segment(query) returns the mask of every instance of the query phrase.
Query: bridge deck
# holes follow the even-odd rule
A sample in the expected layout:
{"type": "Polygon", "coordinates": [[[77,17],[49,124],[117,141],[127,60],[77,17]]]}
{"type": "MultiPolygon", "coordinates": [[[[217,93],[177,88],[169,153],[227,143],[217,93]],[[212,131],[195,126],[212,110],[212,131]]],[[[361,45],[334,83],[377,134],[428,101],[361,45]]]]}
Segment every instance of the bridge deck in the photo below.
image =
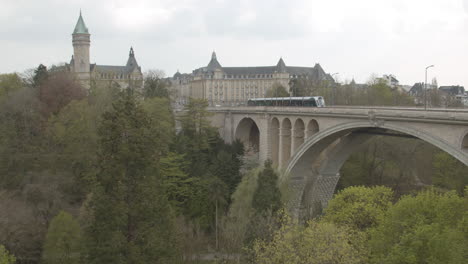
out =
{"type": "Polygon", "coordinates": [[[423,108],[409,107],[369,107],[355,106],[351,107],[345,106],[339,106],[318,108],[312,107],[274,107],[256,106],[252,107],[245,106],[241,107],[211,107],[207,110],[214,112],[251,113],[266,113],[278,115],[306,115],[323,116],[336,117],[359,118],[357,119],[375,117],[384,118],[390,120],[409,120],[425,122],[454,123],[468,125],[468,109],[431,108],[424,110],[423,108]]]}

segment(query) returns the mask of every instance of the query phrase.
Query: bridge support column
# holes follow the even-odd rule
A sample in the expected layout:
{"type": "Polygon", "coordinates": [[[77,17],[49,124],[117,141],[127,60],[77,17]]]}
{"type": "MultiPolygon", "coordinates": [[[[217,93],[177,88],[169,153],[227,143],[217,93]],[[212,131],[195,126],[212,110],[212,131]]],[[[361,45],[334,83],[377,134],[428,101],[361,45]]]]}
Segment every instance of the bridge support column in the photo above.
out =
{"type": "Polygon", "coordinates": [[[279,167],[280,162],[279,161],[279,146],[280,142],[279,135],[280,133],[279,122],[277,118],[273,118],[271,121],[271,126],[269,132],[269,138],[270,142],[269,147],[269,155],[272,161],[274,166],[279,167]]]}
{"type": "Polygon", "coordinates": [[[301,205],[300,206],[298,216],[299,214],[300,219],[309,219],[321,213],[323,209],[327,206],[328,202],[332,197],[336,186],[340,177],[339,170],[351,154],[361,147],[363,143],[372,137],[372,135],[357,133],[349,133],[337,139],[329,141],[323,149],[320,144],[315,148],[318,152],[316,157],[312,156],[314,172],[315,176],[313,176],[306,181],[301,205]]]}
{"type": "Polygon", "coordinates": [[[224,132],[223,130],[224,135],[223,135],[225,143],[232,143],[234,139],[235,129],[233,126],[233,120],[232,111],[231,113],[230,111],[226,113],[224,119],[224,132]]]}
{"type": "Polygon", "coordinates": [[[298,129],[293,129],[292,132],[292,137],[291,152],[291,156],[294,155],[294,154],[299,147],[304,143],[304,133],[305,135],[303,128],[302,130],[298,129]]]}
{"type": "Polygon", "coordinates": [[[328,201],[332,198],[336,186],[340,177],[340,173],[332,173],[328,174],[322,174],[318,175],[313,185],[312,190],[309,190],[309,198],[306,199],[311,203],[307,206],[309,210],[306,214],[310,215],[314,213],[319,213],[317,212],[322,210],[327,207],[328,201]]]}
{"type": "Polygon", "coordinates": [[[271,147],[269,143],[270,141],[270,133],[269,116],[264,116],[261,120],[258,125],[260,135],[259,142],[259,162],[262,166],[267,159],[271,159],[270,155],[271,151],[271,147]]]}
{"type": "Polygon", "coordinates": [[[279,142],[279,168],[283,168],[286,166],[289,159],[291,155],[291,129],[287,128],[283,129],[284,128],[280,129],[279,142]]]}

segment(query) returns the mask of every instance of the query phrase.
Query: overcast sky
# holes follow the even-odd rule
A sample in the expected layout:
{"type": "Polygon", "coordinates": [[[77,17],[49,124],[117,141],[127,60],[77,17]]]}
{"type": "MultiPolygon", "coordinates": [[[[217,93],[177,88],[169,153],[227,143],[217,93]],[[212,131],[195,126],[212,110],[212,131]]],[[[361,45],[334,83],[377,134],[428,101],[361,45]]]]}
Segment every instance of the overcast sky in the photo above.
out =
{"type": "Polygon", "coordinates": [[[437,78],[439,85],[461,84],[468,88],[468,0],[245,0],[23,0],[0,0],[0,72],[21,72],[42,63],[48,65],[69,61],[72,54],[71,36],[81,8],[84,20],[91,34],[91,62],[106,65],[125,65],[130,46],[134,47],[136,57],[143,70],[161,69],[171,76],[178,70],[190,73],[193,69],[208,65],[212,50],[216,51],[220,63],[224,66],[260,66],[275,65],[281,56],[288,66],[312,66],[317,62],[329,73],[339,72],[338,81],[346,81],[354,77],[357,82],[366,82],[372,74],[394,74],[404,85],[424,81],[424,68],[434,63],[435,67],[429,70],[428,79],[437,78]]]}

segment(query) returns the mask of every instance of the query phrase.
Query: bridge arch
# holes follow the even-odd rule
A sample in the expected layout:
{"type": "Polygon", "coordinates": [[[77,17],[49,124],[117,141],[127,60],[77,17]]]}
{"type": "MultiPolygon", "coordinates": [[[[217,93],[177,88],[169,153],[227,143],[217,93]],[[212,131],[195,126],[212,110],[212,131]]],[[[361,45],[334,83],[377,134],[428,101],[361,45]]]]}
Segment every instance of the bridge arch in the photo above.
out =
{"type": "MultiPolygon", "coordinates": [[[[369,124],[369,122],[353,122],[335,126],[315,134],[306,140],[306,142],[300,147],[289,161],[286,168],[286,174],[290,176],[290,186],[292,190],[292,195],[290,205],[293,215],[300,217],[309,214],[311,210],[319,204],[322,208],[326,206],[328,201],[332,196],[340,176],[339,171],[344,163],[355,150],[374,135],[367,133],[362,133],[370,130],[381,131],[394,131],[415,137],[425,141],[443,150],[459,160],[463,163],[468,166],[468,156],[464,154],[464,150],[455,147],[439,138],[426,133],[409,127],[389,124],[382,124],[377,127],[369,124]]],[[[468,134],[463,139],[462,147],[466,147],[468,143],[468,134]]]]}
{"type": "Polygon", "coordinates": [[[468,133],[467,133],[462,140],[462,146],[461,146],[464,151],[468,151],[468,133]]]}
{"type": "Polygon", "coordinates": [[[305,128],[303,120],[301,118],[297,118],[294,124],[294,125],[292,133],[292,147],[291,154],[294,154],[300,146],[304,143],[305,137],[305,128]]]}
{"type": "Polygon", "coordinates": [[[244,145],[246,152],[252,151],[255,153],[259,153],[260,143],[260,131],[255,121],[251,118],[243,118],[239,123],[236,128],[235,134],[235,138],[240,140],[244,145]]]}

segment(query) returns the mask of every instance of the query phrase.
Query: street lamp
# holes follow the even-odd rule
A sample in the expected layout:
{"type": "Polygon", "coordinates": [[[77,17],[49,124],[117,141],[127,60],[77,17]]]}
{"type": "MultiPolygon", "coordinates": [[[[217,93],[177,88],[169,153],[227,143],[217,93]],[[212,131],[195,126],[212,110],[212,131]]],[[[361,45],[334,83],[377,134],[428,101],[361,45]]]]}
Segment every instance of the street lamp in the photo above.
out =
{"type": "MultiPolygon", "coordinates": [[[[332,105],[335,105],[335,85],[333,85],[332,88],[332,98],[331,102],[332,100],[332,105]]],[[[332,77],[335,75],[340,74],[337,72],[332,74],[331,75],[331,76],[334,82],[335,82],[334,78],[332,77]]]]}
{"type": "Polygon", "coordinates": [[[425,68],[425,75],[424,92],[424,109],[427,110],[427,72],[428,68],[434,67],[434,65],[430,65],[425,68]]]}

